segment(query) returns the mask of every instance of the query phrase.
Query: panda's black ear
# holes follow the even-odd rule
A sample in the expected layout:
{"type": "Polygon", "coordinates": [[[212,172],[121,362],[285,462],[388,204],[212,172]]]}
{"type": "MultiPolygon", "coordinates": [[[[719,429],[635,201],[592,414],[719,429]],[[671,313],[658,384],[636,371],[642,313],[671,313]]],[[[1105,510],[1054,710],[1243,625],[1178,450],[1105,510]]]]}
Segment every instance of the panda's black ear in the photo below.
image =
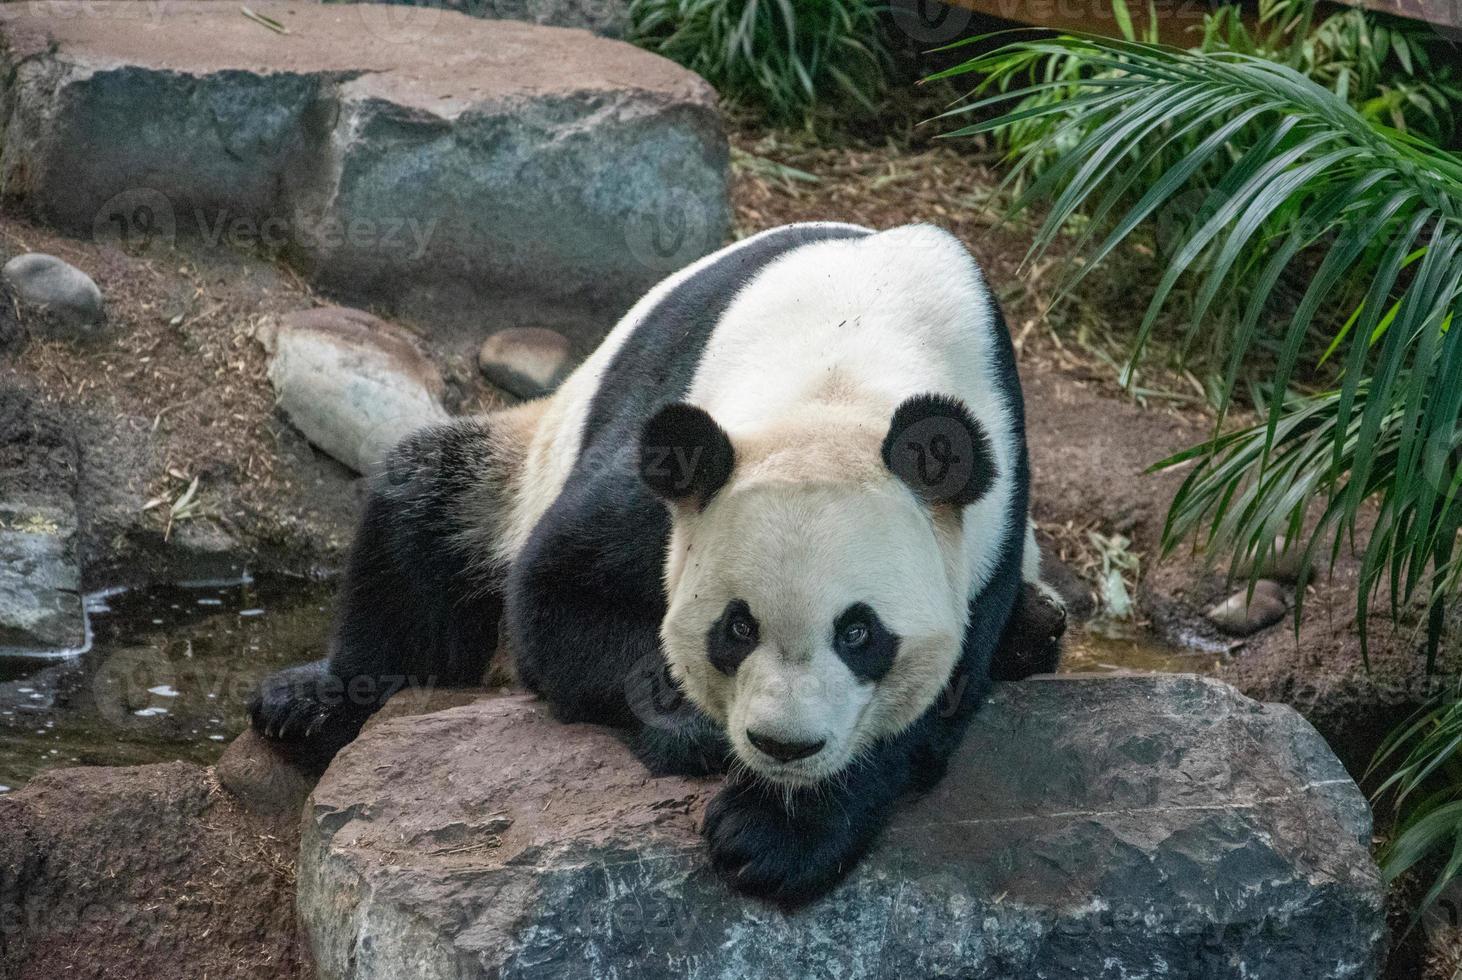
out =
{"type": "Polygon", "coordinates": [[[649,488],[664,500],[680,503],[691,503],[701,509],[729,479],[735,462],[734,450],[727,434],[711,416],[700,408],[682,403],[672,403],[660,409],[643,427],[640,442],[640,475],[649,488]]]}
{"type": "Polygon", "coordinates": [[[882,457],[886,466],[918,496],[928,503],[961,507],[974,503],[986,494],[994,483],[997,470],[992,445],[983,427],[961,400],[944,395],[924,394],[909,398],[896,409],[882,447],[882,457]]]}

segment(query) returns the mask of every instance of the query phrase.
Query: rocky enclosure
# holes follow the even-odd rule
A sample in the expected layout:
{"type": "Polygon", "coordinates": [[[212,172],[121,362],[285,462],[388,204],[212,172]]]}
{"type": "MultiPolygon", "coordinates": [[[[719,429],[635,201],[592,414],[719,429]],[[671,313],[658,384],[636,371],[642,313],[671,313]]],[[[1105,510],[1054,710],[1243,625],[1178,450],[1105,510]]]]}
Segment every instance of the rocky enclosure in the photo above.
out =
{"type": "Polygon", "coordinates": [[[1377,977],[1384,935],[1382,885],[1368,852],[1371,819],[1364,799],[1319,736],[1289,708],[1256,704],[1219,682],[1174,676],[1046,679],[1001,686],[977,719],[948,776],[934,792],[905,808],[876,851],[831,896],[792,917],[733,895],[709,872],[696,828],[716,782],[649,778],[612,732],[590,726],[559,726],[532,700],[515,695],[375,725],[337,759],[315,790],[306,818],[299,873],[299,908],[322,978],[615,977],[1008,977],[1362,978],[1377,977]]]}
{"type": "Polygon", "coordinates": [[[727,145],[711,88],[685,69],[626,44],[571,30],[472,17],[431,6],[261,3],[250,9],[283,25],[278,34],[228,4],[187,0],[158,5],[96,0],[68,17],[49,5],[0,6],[5,77],[0,191],[29,214],[76,233],[137,245],[184,236],[276,249],[338,294],[469,326],[478,338],[503,327],[550,325],[587,352],[619,313],[662,275],[721,245],[728,232],[727,145]]]}

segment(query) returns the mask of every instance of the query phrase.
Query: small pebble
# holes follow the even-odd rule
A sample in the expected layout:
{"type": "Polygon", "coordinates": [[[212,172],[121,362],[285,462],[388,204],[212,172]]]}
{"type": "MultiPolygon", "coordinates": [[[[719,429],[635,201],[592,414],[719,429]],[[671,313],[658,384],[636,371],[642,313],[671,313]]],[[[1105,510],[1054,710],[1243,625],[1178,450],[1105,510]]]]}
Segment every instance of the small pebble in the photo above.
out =
{"type": "Polygon", "coordinates": [[[478,357],[479,368],[488,381],[500,388],[524,398],[539,397],[552,391],[568,373],[572,366],[571,347],[565,336],[545,328],[508,328],[492,335],[481,346],[478,357]]]}
{"type": "Polygon", "coordinates": [[[1280,621],[1286,614],[1288,607],[1283,587],[1275,581],[1263,579],[1255,584],[1253,598],[1249,599],[1247,585],[1205,612],[1206,618],[1223,632],[1236,636],[1248,636],[1280,621]]]}

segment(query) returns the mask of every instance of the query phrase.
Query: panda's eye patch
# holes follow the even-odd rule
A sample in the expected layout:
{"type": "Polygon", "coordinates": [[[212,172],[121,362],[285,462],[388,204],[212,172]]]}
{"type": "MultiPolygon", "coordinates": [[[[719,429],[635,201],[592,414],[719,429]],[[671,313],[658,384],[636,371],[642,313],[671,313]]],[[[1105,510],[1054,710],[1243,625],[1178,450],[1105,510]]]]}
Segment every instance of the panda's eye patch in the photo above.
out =
{"type": "Polygon", "coordinates": [[[859,679],[868,682],[876,682],[886,675],[892,667],[901,639],[886,628],[874,610],[865,603],[855,603],[843,611],[833,623],[833,645],[836,653],[859,679]]]}
{"type": "Polygon", "coordinates": [[[736,599],[729,602],[722,614],[710,628],[707,639],[708,657],[713,667],[727,676],[734,674],[739,665],[756,647],[759,641],[759,625],[744,600],[736,599]]]}

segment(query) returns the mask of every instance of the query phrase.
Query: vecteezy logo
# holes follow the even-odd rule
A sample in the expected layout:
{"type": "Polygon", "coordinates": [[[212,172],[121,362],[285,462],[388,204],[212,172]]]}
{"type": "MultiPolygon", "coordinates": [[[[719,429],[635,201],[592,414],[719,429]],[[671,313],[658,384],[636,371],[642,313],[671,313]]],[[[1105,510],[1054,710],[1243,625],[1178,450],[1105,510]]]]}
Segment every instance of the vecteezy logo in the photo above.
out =
{"type": "Polygon", "coordinates": [[[675,189],[665,192],[630,215],[625,231],[625,239],[631,253],[641,264],[657,272],[669,272],[680,268],[707,252],[713,243],[709,241],[710,222],[705,203],[685,190],[675,189]]]}
{"type": "Polygon", "coordinates": [[[898,476],[933,499],[940,499],[954,495],[968,485],[974,471],[975,451],[969,431],[956,419],[935,416],[922,419],[910,425],[899,434],[894,445],[893,460],[898,476]]]}
{"type": "Polygon", "coordinates": [[[168,702],[177,695],[174,686],[176,679],[172,663],[163,651],[155,648],[134,647],[118,650],[101,664],[92,680],[92,696],[97,713],[114,726],[123,727],[138,724],[136,719],[168,714],[168,702]]]}
{"type": "Polygon", "coordinates": [[[1455,941],[1458,936],[1462,934],[1462,879],[1453,879],[1442,891],[1433,903],[1426,909],[1421,918],[1422,926],[1428,938],[1437,943],[1449,940],[1455,941]]]}
{"type": "Polygon", "coordinates": [[[934,45],[947,43],[957,39],[967,31],[973,19],[973,11],[965,7],[943,3],[938,0],[892,0],[890,7],[893,22],[900,32],[921,45],[934,45]]]}
{"type": "Polygon", "coordinates": [[[1209,193],[1198,189],[1188,189],[1166,201],[1158,210],[1155,219],[1155,237],[1159,256],[1171,256],[1195,234],[1214,213],[1214,206],[1204,207],[1209,201],[1209,193]]]}
{"type": "Polygon", "coordinates": [[[165,194],[150,188],[133,188],[115,195],[101,207],[94,218],[92,232],[94,241],[120,241],[125,247],[143,249],[159,243],[164,247],[172,247],[176,238],[176,218],[172,203],[165,194]]]}

